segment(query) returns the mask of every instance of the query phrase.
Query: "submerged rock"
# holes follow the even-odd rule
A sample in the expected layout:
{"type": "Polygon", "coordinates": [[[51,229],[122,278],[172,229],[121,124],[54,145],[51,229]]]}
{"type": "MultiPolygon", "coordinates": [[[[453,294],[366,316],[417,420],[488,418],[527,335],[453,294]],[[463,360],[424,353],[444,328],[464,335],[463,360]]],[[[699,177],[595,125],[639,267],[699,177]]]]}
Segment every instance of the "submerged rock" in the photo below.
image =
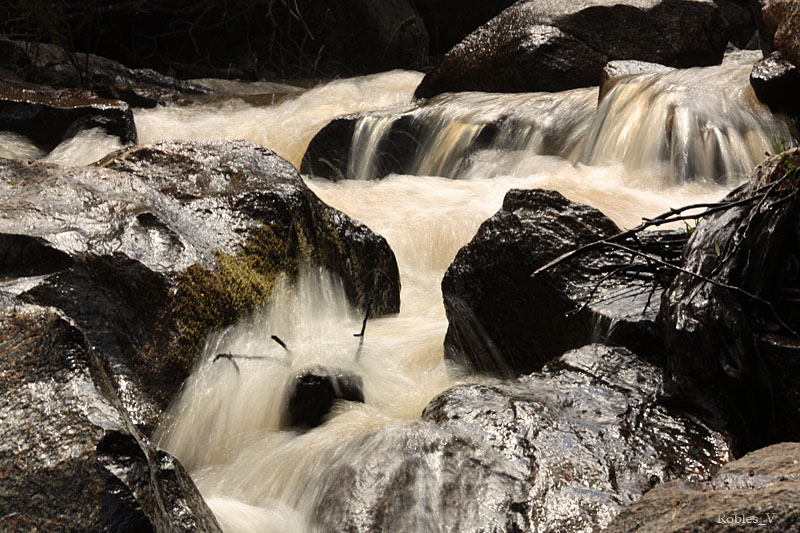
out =
{"type": "MultiPolygon", "coordinates": [[[[442,283],[443,298],[449,324],[445,340],[445,357],[471,370],[509,376],[538,370],[548,361],[567,350],[594,341],[623,345],[654,358],[660,356],[660,342],[656,333],[655,322],[663,280],[637,276],[638,262],[630,253],[596,249],[531,278],[532,273],[560,255],[594,241],[607,238],[621,232],[613,222],[596,209],[569,201],[558,192],[539,190],[511,190],[506,196],[501,210],[482,224],[473,240],[460,250],[445,274],[442,283]]],[[[680,235],[675,235],[678,251],[684,242],[680,235]]],[[[660,253],[658,243],[653,242],[654,253],[660,253]]]]}
{"type": "Polygon", "coordinates": [[[743,452],[784,440],[800,440],[800,344],[797,337],[800,325],[796,294],[800,285],[800,239],[797,231],[800,209],[797,196],[800,150],[795,149],[774,157],[756,168],[750,182],[733,191],[725,200],[741,204],[701,219],[684,251],[683,268],[664,295],[659,318],[662,325],[666,344],[666,391],[673,399],[698,411],[709,424],[731,430],[743,452]]]}
{"type": "Polygon", "coordinates": [[[659,64],[642,61],[632,60],[616,60],[608,63],[604,66],[600,74],[600,90],[598,100],[602,100],[605,95],[621,80],[629,76],[650,73],[658,73],[669,72],[675,68],[659,64]]]}
{"type": "Polygon", "coordinates": [[[733,532],[753,530],[781,533],[798,531],[800,522],[800,443],[787,442],[760,449],[726,465],[709,480],[696,483],[677,480],[658,486],[619,514],[606,530],[610,533],[637,531],[656,532],[733,532]]]}
{"type": "Polygon", "coordinates": [[[0,527],[5,531],[60,530],[123,531],[220,531],[218,524],[185,470],[173,457],[156,449],[129,420],[107,374],[101,358],[81,331],[57,310],[32,306],[17,306],[11,310],[0,311],[0,387],[5,392],[0,399],[1,440],[0,474],[3,496],[0,500],[0,527]]]}
{"type": "Polygon", "coordinates": [[[341,277],[350,300],[363,310],[370,303],[373,317],[398,312],[399,283],[395,259],[385,240],[362,225],[324,204],[306,187],[290,163],[258,145],[242,142],[168,143],[133,148],[110,155],[100,166],[69,169],[41,163],[0,160],[0,239],[9,246],[0,251],[0,263],[7,276],[0,288],[10,300],[57,307],[73,320],[100,355],[134,422],[152,428],[187,375],[208,331],[226,326],[267,300],[278,275],[296,276],[301,262],[318,263],[341,277]]]}
{"type": "Polygon", "coordinates": [[[487,385],[462,385],[443,392],[427,406],[420,421],[376,431],[358,439],[340,450],[322,485],[315,507],[316,522],[322,529],[352,531],[522,531],[567,532],[599,530],[655,484],[681,477],[698,481],[707,477],[731,457],[723,437],[687,416],[659,405],[656,399],[662,372],[626,350],[592,345],[568,353],[538,373],[510,382],[487,385]]]}
{"type": "Polygon", "coordinates": [[[329,412],[335,401],[340,400],[364,403],[363,382],[361,377],[350,371],[320,367],[314,367],[302,371],[289,380],[284,391],[284,400],[282,422],[282,427],[289,428],[309,429],[321,425],[324,418],[329,412]]]}
{"type": "Polygon", "coordinates": [[[444,58],[423,80],[415,92],[416,97],[427,98],[443,92],[468,91],[511,92],[556,91],[599,84],[602,67],[609,61],[617,59],[633,59],[680,67],[710,65],[720,63],[727,41],[725,24],[715,3],[709,0],[633,0],[626,2],[606,0],[585,0],[569,2],[558,2],[551,0],[521,0],[471,34],[446,54],[444,58]]]}
{"type": "Polygon", "coordinates": [[[120,101],[101,99],[85,93],[30,86],[0,86],[0,131],[13,132],[23,135],[35,142],[51,149],[63,141],[74,136],[81,131],[100,127],[110,135],[119,137],[121,144],[135,144],[138,139],[132,112],[126,103],[120,101]]]}

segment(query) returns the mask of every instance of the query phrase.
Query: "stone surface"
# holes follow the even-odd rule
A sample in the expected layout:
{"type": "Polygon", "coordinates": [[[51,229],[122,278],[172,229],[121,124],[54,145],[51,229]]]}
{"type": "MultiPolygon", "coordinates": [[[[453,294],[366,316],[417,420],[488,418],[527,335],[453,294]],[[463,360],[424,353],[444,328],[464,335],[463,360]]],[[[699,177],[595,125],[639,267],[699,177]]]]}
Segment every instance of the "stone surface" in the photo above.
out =
{"type": "Polygon", "coordinates": [[[63,141],[84,130],[98,127],[104,129],[108,134],[119,137],[122,144],[136,144],[137,135],[133,114],[127,104],[121,101],[101,99],[86,93],[41,89],[36,87],[0,87],[0,131],[9,131],[24,135],[36,143],[51,149],[63,141]]]}
{"type": "Polygon", "coordinates": [[[598,84],[603,66],[609,61],[617,59],[633,59],[682,67],[718,64],[721,60],[727,41],[725,24],[715,3],[710,0],[631,0],[624,3],[612,0],[581,0],[567,3],[550,0],[521,0],[468,36],[445,55],[444,59],[425,77],[415,92],[417,97],[427,98],[442,92],[463,91],[514,92],[539,91],[555,91],[598,84]]]}
{"type": "Polygon", "coordinates": [[[704,278],[680,272],[664,295],[660,313],[667,349],[665,388],[669,396],[695,410],[710,424],[727,429],[734,434],[742,452],[780,441],[800,439],[800,354],[795,332],[799,330],[796,294],[800,275],[800,243],[796,231],[800,209],[796,197],[800,151],[795,149],[772,158],[756,168],[749,182],[732,192],[726,199],[745,203],[701,219],[684,252],[683,268],[704,278]],[[754,198],[753,194],[769,192],[768,196],[754,198]]]}
{"type": "Polygon", "coordinates": [[[703,480],[731,457],[723,438],[691,418],[657,404],[661,371],[626,350],[592,345],[568,353],[538,373],[510,382],[481,385],[460,385],[442,393],[428,404],[420,421],[384,429],[365,435],[342,449],[317,498],[315,515],[318,526],[325,530],[362,531],[528,531],[557,532],[597,531],[612,521],[615,515],[656,484],[680,477],[703,480]]]}
{"type": "Polygon", "coordinates": [[[0,73],[26,81],[46,85],[91,90],[102,98],[126,101],[133,107],[152,107],[160,103],[171,102],[181,94],[206,94],[213,91],[201,85],[163,75],[151,69],[132,69],[110,59],[93,54],[71,53],[59,46],[42,43],[31,43],[0,38],[0,73]]]}
{"type": "Polygon", "coordinates": [[[632,531],[651,532],[738,532],[751,530],[786,533],[800,531],[800,443],[786,442],[760,449],[726,465],[709,480],[698,483],[688,483],[682,480],[676,480],[660,485],[646,494],[643,498],[621,512],[605,531],[612,533],[623,533],[632,531]]]}
{"type": "MultiPolygon", "coordinates": [[[[607,250],[593,250],[532,278],[534,271],[560,255],[581,246],[620,233],[615,224],[596,209],[569,201],[555,191],[512,189],[506,196],[501,210],[482,224],[473,240],[460,250],[445,274],[442,284],[444,302],[449,324],[445,340],[445,357],[471,370],[509,376],[538,370],[548,361],[567,350],[594,341],[623,345],[654,358],[660,357],[660,344],[654,322],[663,280],[636,279],[638,260],[627,253],[607,250]]],[[[678,235],[677,250],[682,246],[682,238],[678,235]]],[[[658,244],[652,250],[658,254],[658,244]]]]}
{"type": "Polygon", "coordinates": [[[188,475],[174,458],[155,449],[129,420],[98,355],[81,331],[57,310],[32,306],[16,306],[0,312],[0,420],[0,492],[0,527],[5,531],[59,530],[126,531],[220,531],[219,526],[188,475]]]}
{"type": "Polygon", "coordinates": [[[313,367],[302,371],[291,378],[285,387],[282,420],[282,426],[288,428],[309,429],[320,425],[331,409],[335,401],[350,401],[364,403],[363,382],[361,377],[350,371],[321,367],[313,367]]]}
{"type": "Polygon", "coordinates": [[[796,66],[800,67],[800,3],[796,0],[771,0],[761,10],[764,29],[767,35],[766,40],[767,47],[764,51],[765,55],[769,52],[778,51],[787,60],[796,66]]]}
{"type": "Polygon", "coordinates": [[[800,92],[800,69],[782,57],[778,51],[773,53],[754,64],[750,77],[750,82],[756,95],[760,101],[768,105],[773,112],[783,112],[795,116],[800,115],[800,102],[797,97],[800,92]]]}
{"type": "Polygon", "coordinates": [[[112,154],[98,166],[71,169],[40,163],[0,160],[0,235],[6,246],[0,255],[4,278],[0,289],[10,305],[19,300],[58,308],[74,321],[100,355],[133,421],[151,430],[188,373],[209,330],[226,327],[267,300],[278,275],[294,276],[303,261],[322,265],[341,277],[350,300],[363,310],[369,303],[374,317],[397,312],[399,305],[399,283],[395,259],[385,240],[364,226],[322,203],[304,184],[292,166],[272,152],[249,142],[169,143],[138,147],[112,154]]]}

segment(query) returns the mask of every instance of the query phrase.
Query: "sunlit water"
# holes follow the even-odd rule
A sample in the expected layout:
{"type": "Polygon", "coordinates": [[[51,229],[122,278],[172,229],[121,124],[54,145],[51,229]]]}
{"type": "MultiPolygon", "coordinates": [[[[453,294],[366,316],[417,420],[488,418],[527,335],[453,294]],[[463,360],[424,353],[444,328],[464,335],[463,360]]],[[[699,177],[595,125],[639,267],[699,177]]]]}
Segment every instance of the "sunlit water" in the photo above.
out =
{"type": "MultiPolygon", "coordinates": [[[[440,288],[443,273],[461,246],[469,241],[481,223],[497,211],[510,188],[545,188],[557,190],[572,200],[593,205],[626,228],[675,206],[720,199],[780,136],[789,136],[785,120],[773,118],[754,98],[746,83],[747,68],[723,67],[675,74],[639,76],[617,85],[604,98],[597,114],[597,88],[550,94],[498,95],[475,94],[443,95],[411,112],[422,126],[417,149],[402,175],[379,176],[373,158],[378,141],[390,132],[396,114],[412,107],[412,94],[422,74],[397,72],[329,83],[312,89],[217,83],[219,87],[243,97],[270,90],[284,95],[276,105],[258,106],[236,97],[221,102],[134,111],[141,143],[170,139],[249,139],[271,148],[298,166],[311,139],[332,118],[377,109],[385,112],[358,122],[347,174],[351,179],[335,183],[307,177],[307,183],[325,202],[353,216],[387,238],[398,259],[402,284],[400,316],[368,321],[363,347],[353,335],[361,329],[362,317],[348,304],[340,282],[319,269],[309,268],[295,285],[281,284],[269,305],[233,327],[213,334],[179,398],[175,401],[153,438],[183,462],[226,531],[313,531],[311,517],[324,474],[339,451],[360,434],[416,419],[432,397],[458,381],[481,379],[447,367],[442,358],[446,322],[440,288]],[[303,434],[279,428],[286,380],[299,371],[316,364],[357,372],[364,380],[365,404],[341,403],[323,425],[303,434]],[[717,88],[705,107],[697,96],[710,87],[717,88]],[[233,362],[214,356],[226,352],[241,356],[233,362]],[[288,352],[269,338],[274,334],[286,341],[288,352]],[[480,137],[485,128],[492,128],[490,139],[480,137]]],[[[2,149],[28,157],[67,161],[75,143],[45,154],[18,138],[0,137],[2,149]]],[[[97,140],[81,143],[88,163],[103,155],[87,151],[97,140]]]]}

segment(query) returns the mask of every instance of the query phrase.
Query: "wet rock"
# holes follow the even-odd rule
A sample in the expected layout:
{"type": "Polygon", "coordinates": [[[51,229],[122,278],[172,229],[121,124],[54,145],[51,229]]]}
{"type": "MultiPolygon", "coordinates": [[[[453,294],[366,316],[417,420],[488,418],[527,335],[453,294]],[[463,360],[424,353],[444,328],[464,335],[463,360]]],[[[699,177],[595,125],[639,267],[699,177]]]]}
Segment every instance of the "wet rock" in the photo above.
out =
{"type": "Polygon", "coordinates": [[[409,171],[420,148],[420,139],[426,130],[426,124],[418,120],[416,114],[411,111],[401,111],[396,113],[373,113],[337,118],[323,128],[312,140],[303,158],[301,170],[302,174],[337,181],[344,179],[379,179],[393,173],[401,174],[409,171]]]}
{"type": "Polygon", "coordinates": [[[363,384],[362,378],[353,372],[344,370],[320,367],[314,367],[302,371],[288,381],[284,394],[284,405],[281,425],[286,428],[310,429],[319,426],[330,411],[335,401],[341,400],[364,403],[363,384]]]}
{"type": "Polygon", "coordinates": [[[399,307],[399,283],[395,259],[383,238],[317,199],[288,162],[255,144],[244,142],[168,143],[138,147],[112,154],[98,166],[69,169],[41,163],[0,160],[0,241],[11,245],[0,250],[4,278],[0,290],[6,299],[56,307],[76,323],[96,350],[134,423],[151,430],[189,372],[208,331],[229,325],[267,300],[278,276],[295,276],[303,262],[320,264],[343,278],[347,294],[363,310],[369,303],[374,317],[396,312],[399,307]]]}
{"type": "Polygon", "coordinates": [[[795,116],[800,115],[800,103],[797,98],[797,94],[800,94],[800,69],[782,57],[779,52],[775,52],[757,62],[754,66],[750,76],[750,82],[756,95],[760,101],[768,105],[773,112],[784,112],[795,116]]]}
{"type": "Polygon", "coordinates": [[[797,532],[800,518],[800,443],[787,442],[760,449],[726,465],[709,480],[697,483],[676,480],[658,486],[618,515],[605,531],[611,533],[635,531],[672,532],[684,531],[705,532],[729,532],[751,530],[774,532],[797,532]]]}
{"type": "Polygon", "coordinates": [[[26,81],[45,85],[90,90],[102,98],[126,101],[131,107],[153,107],[158,104],[174,101],[180,94],[209,94],[212,90],[199,84],[166,76],[150,69],[131,69],[113,60],[92,54],[72,53],[56,45],[15,41],[0,37],[0,68],[26,81]]]}
{"type": "Polygon", "coordinates": [[[655,484],[679,477],[696,480],[704,479],[731,457],[723,437],[687,416],[659,405],[656,398],[661,378],[661,371],[626,350],[592,345],[568,353],[538,373],[510,382],[485,385],[461,385],[443,392],[427,406],[420,421],[375,431],[341,449],[315,503],[315,516],[320,528],[350,531],[536,531],[569,532],[599,530],[655,484]],[[430,516],[438,517],[432,526],[430,516]]]}
{"type": "Polygon", "coordinates": [[[521,0],[468,36],[445,55],[444,59],[425,77],[415,92],[416,97],[427,98],[442,92],[467,91],[507,92],[556,91],[599,84],[602,67],[609,61],[619,59],[633,59],[680,67],[710,65],[720,63],[727,41],[725,25],[718,8],[711,0],[689,1],[638,0],[625,3],[602,0],[584,0],[566,3],[549,0],[521,0]]]}
{"type": "MultiPolygon", "coordinates": [[[[660,354],[660,344],[655,326],[662,281],[636,276],[638,260],[626,252],[595,250],[531,278],[534,271],[560,255],[581,246],[620,233],[615,224],[596,209],[569,201],[555,191],[512,189],[506,196],[501,210],[482,224],[473,240],[460,250],[445,274],[442,284],[444,302],[449,324],[445,340],[445,357],[474,371],[510,376],[537,370],[548,361],[567,350],[594,341],[623,345],[656,359],[660,354]]],[[[682,235],[674,235],[675,243],[678,255],[683,241],[682,235]]],[[[653,239],[653,252],[659,253],[658,239],[653,239]]]]}
{"type": "Polygon", "coordinates": [[[130,422],[94,349],[80,330],[57,310],[32,306],[18,306],[0,313],[0,386],[4,392],[0,401],[0,450],[0,491],[0,527],[5,531],[58,530],[115,531],[220,531],[219,526],[188,475],[174,458],[156,449],[130,422]]]}
{"type": "Polygon", "coordinates": [[[683,268],[703,278],[680,272],[664,295],[660,315],[667,349],[665,389],[671,398],[697,411],[709,424],[731,430],[743,452],[782,440],[800,440],[800,390],[798,384],[800,354],[795,334],[800,328],[796,295],[800,273],[800,242],[797,231],[800,206],[796,199],[798,173],[794,170],[800,162],[800,151],[796,149],[771,158],[756,168],[749,182],[732,192],[726,200],[745,202],[701,220],[688,243],[684,253],[683,268]],[[770,194],[747,201],[756,193],[770,194]]]}
{"type": "Polygon", "coordinates": [[[63,141],[84,130],[95,128],[102,128],[110,135],[117,136],[123,144],[135,144],[138,140],[132,112],[126,103],[119,101],[102,99],[79,93],[49,89],[40,90],[35,88],[0,87],[0,131],[9,131],[24,135],[36,143],[51,149],[63,141]]]}

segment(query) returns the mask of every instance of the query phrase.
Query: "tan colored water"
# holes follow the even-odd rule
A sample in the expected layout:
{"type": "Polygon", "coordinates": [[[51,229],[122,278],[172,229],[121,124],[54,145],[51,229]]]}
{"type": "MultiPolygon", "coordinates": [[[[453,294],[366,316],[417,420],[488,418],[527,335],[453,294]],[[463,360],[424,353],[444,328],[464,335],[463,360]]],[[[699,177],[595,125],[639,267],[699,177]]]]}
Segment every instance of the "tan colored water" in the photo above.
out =
{"type": "MultiPolygon", "coordinates": [[[[604,99],[599,114],[595,115],[596,88],[556,94],[496,95],[443,95],[416,113],[428,128],[408,175],[393,175],[379,181],[348,180],[337,183],[308,179],[309,186],[325,201],[358,219],[386,237],[398,260],[402,280],[401,315],[368,322],[363,354],[355,361],[361,318],[347,302],[339,281],[313,268],[303,274],[297,286],[283,285],[271,304],[235,326],[211,336],[197,366],[154,437],[159,444],[182,460],[227,532],[312,530],[311,517],[320,481],[335,454],[360,434],[417,418],[432,397],[459,380],[479,380],[447,368],[441,355],[446,324],[439,287],[444,270],[485,219],[498,210],[509,188],[552,188],[573,200],[596,206],[624,227],[682,204],[717,200],[738,180],[740,168],[749,168],[777,136],[786,134],[786,124],[775,120],[753,98],[742,80],[745,69],[737,67],[688,71],[672,77],[643,77],[620,85],[604,99]],[[324,425],[303,434],[279,430],[281,399],[288,376],[314,363],[353,370],[364,378],[366,404],[341,404],[324,425]],[[486,124],[505,118],[491,144],[463,159],[463,155],[486,124]],[[715,174],[720,165],[703,158],[711,145],[733,174],[728,183],[715,174]],[[225,352],[270,358],[238,360],[239,373],[228,360],[212,361],[217,353],[225,352]],[[697,98],[707,86],[719,87],[713,98],[697,98]],[[286,341],[290,354],[269,339],[274,333],[286,341]]],[[[271,148],[298,166],[310,140],[329,120],[348,113],[408,106],[420,73],[393,72],[351,80],[339,80],[289,97],[272,106],[258,108],[236,99],[222,103],[135,111],[140,140],[248,138],[271,148]]],[[[348,177],[370,176],[375,170],[369,153],[391,125],[391,118],[363,121],[348,177]]],[[[275,87],[231,87],[245,96],[275,87]]]]}

